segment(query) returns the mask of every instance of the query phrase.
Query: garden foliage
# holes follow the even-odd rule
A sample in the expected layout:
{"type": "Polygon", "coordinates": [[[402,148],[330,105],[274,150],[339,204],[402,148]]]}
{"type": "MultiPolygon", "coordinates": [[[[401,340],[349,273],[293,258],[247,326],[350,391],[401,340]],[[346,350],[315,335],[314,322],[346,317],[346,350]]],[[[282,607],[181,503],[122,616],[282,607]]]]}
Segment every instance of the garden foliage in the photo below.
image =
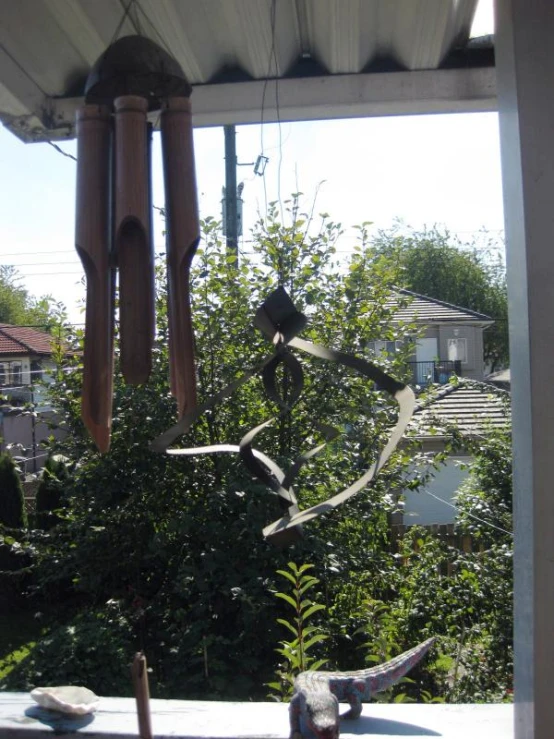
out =
{"type": "Polygon", "coordinates": [[[312,601],[309,591],[319,584],[319,579],[308,573],[314,566],[309,564],[297,565],[293,562],[289,562],[286,569],[278,570],[277,574],[286,580],[287,587],[285,592],[275,592],[275,596],[290,606],[288,613],[289,618],[278,618],[277,622],[287,630],[288,639],[281,640],[276,651],[281,658],[276,674],[277,680],[267,685],[272,691],[269,696],[278,700],[287,700],[292,696],[295,678],[301,673],[307,670],[321,670],[325,665],[327,660],[314,658],[311,653],[317,645],[329,638],[321,628],[311,623],[313,615],[325,610],[325,605],[312,601]]]}
{"type": "Polygon", "coordinates": [[[15,268],[9,265],[0,265],[0,323],[5,323],[17,325],[28,325],[48,330],[52,330],[59,321],[60,317],[66,315],[61,303],[57,303],[51,296],[47,295],[35,299],[25,288],[21,287],[20,281],[22,277],[15,268]]]}
{"type": "Polygon", "coordinates": [[[508,316],[506,275],[503,256],[504,248],[489,236],[485,246],[474,242],[464,243],[445,229],[434,227],[422,230],[407,229],[398,224],[393,229],[379,232],[374,242],[379,251],[395,262],[399,271],[399,285],[424,295],[484,314],[495,321],[484,334],[484,358],[493,371],[509,365],[508,316]]]}
{"type": "Polygon", "coordinates": [[[58,455],[50,455],[47,460],[41,474],[41,478],[36,495],[35,508],[38,527],[47,530],[59,523],[59,513],[63,504],[64,490],[68,485],[70,473],[64,459],[58,455]]]}
{"type": "Polygon", "coordinates": [[[8,528],[19,529],[26,527],[27,523],[27,517],[25,509],[23,490],[19,472],[11,456],[7,453],[0,453],[0,524],[8,528]]]}
{"type": "MultiPolygon", "coordinates": [[[[78,682],[102,694],[130,694],[128,667],[134,651],[144,648],[150,667],[153,696],[188,698],[263,699],[276,672],[276,646],[283,648],[283,623],[290,620],[290,602],[273,595],[289,561],[312,563],[310,600],[326,607],[310,612],[310,626],[329,638],[311,643],[310,659],[326,659],[331,669],[356,669],[386,658],[436,633],[445,639],[415,685],[401,688],[415,697],[440,694],[457,700],[469,694],[452,689],[452,674],[475,668],[464,656],[497,640],[485,600],[487,568],[461,563],[449,579],[439,574],[441,560],[452,555],[423,533],[396,555],[389,551],[389,521],[405,485],[417,487],[427,460],[410,444],[398,449],[373,485],[338,510],[306,525],[304,538],[284,552],[263,540],[261,529],[281,514],[275,495],[251,477],[234,454],[176,457],[150,452],[148,443],[175,422],[176,405],[169,391],[164,278],[160,272],[157,334],[152,375],[147,385],[133,389],[116,376],[111,450],[98,455],[80,422],[81,354],[66,357],[52,392],[69,434],[55,449],[74,463],[72,475],[64,484],[63,517],[47,532],[28,532],[26,545],[35,553],[29,592],[45,631],[33,650],[4,680],[5,688],[26,689],[36,683],[78,682]]],[[[398,275],[395,263],[371,247],[365,224],[349,261],[336,264],[335,243],[342,230],[326,216],[301,215],[297,195],[288,203],[287,226],[278,222],[275,208],[255,227],[251,254],[228,255],[214,220],[204,220],[202,244],[194,263],[192,286],[200,399],[207,399],[265,357],[272,349],[252,324],[255,311],[276,285],[283,285],[298,308],[310,318],[303,338],[362,355],[371,340],[397,340],[416,335],[416,326],[395,323],[389,297],[398,275]]],[[[299,355],[305,371],[304,391],[292,414],[277,419],[255,442],[285,469],[296,456],[320,441],[319,421],[339,427],[344,433],[300,473],[295,488],[302,508],[325,499],[356,480],[382,447],[396,416],[396,404],[366,380],[345,369],[299,355]]],[[[266,398],[259,377],[201,417],[180,444],[190,446],[238,442],[247,431],[279,412],[266,398]]],[[[376,361],[393,375],[406,380],[406,362],[412,347],[406,341],[395,355],[381,354],[376,361]]],[[[484,677],[481,695],[488,698],[499,686],[497,671],[494,682],[484,677]]],[[[282,394],[287,398],[289,379],[285,372],[279,378],[282,394]]],[[[301,565],[292,578],[307,576],[301,565]]]]}

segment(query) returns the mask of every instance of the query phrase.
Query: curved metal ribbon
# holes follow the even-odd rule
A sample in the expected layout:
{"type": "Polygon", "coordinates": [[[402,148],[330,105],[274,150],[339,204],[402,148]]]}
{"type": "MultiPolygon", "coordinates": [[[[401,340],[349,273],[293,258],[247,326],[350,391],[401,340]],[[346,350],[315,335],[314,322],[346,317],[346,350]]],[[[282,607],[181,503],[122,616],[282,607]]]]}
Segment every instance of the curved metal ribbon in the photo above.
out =
{"type": "Polygon", "coordinates": [[[322,514],[335,508],[359,492],[373,480],[388,460],[398,444],[412,416],[415,406],[415,395],[410,387],[395,380],[370,362],[355,356],[311,343],[298,338],[292,338],[288,344],[318,358],[339,363],[352,368],[373,380],[393,396],[399,405],[399,411],[397,421],[386,444],[371,467],[354,483],[326,501],[294,514],[284,516],[263,529],[263,533],[266,538],[273,537],[286,530],[305,523],[322,514]]]}
{"type": "MultiPolygon", "coordinates": [[[[168,447],[180,436],[188,432],[192,425],[197,420],[208,410],[229,397],[239,388],[263,370],[263,368],[275,358],[276,352],[268,356],[259,364],[231,383],[209,398],[202,404],[189,413],[183,415],[176,424],[151,442],[150,447],[152,451],[164,453],[168,451],[168,447]]],[[[277,350],[281,352],[281,347],[277,350]]],[[[183,450],[174,450],[174,452],[179,451],[183,450]]]]}
{"type": "Polygon", "coordinates": [[[285,512],[281,518],[264,528],[263,533],[265,537],[280,545],[288,544],[301,534],[301,525],[326,512],[332,510],[359,492],[374,480],[398,444],[411,418],[415,405],[415,397],[411,388],[399,382],[371,363],[359,357],[302,340],[296,336],[306,323],[305,317],[295,309],[283,287],[271,294],[256,314],[255,324],[276,344],[276,350],[258,365],[221,390],[192,412],[185,415],[170,429],[152,442],[150,449],[174,455],[194,456],[199,454],[238,453],[249,470],[274,493],[278,495],[285,512]],[[268,455],[252,447],[255,437],[279,418],[289,413],[299,398],[303,387],[303,375],[300,363],[290,352],[288,347],[295,348],[317,358],[338,363],[355,370],[372,380],[394,397],[400,407],[397,421],[386,444],[371,467],[354,483],[326,501],[304,510],[299,510],[292,484],[302,467],[339,434],[338,430],[320,423],[318,427],[325,441],[296,458],[286,474],[268,455]],[[207,410],[225,399],[260,372],[268,397],[282,409],[278,415],[250,430],[241,440],[239,445],[222,444],[184,449],[167,449],[178,436],[187,432],[195,421],[207,410]],[[281,363],[288,370],[291,381],[289,399],[282,398],[277,389],[276,372],[281,363]]]}

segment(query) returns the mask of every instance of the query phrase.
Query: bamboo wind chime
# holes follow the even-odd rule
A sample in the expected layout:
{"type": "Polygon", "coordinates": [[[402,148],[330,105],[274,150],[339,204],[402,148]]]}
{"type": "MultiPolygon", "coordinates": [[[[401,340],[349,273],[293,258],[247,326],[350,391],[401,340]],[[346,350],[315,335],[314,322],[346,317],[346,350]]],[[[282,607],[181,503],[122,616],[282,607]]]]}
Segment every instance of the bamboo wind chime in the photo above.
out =
{"type": "Polygon", "coordinates": [[[119,319],[121,371],[127,383],[138,385],[147,381],[151,370],[155,325],[155,271],[152,232],[151,165],[151,125],[148,121],[148,112],[159,110],[165,186],[170,372],[171,390],[177,401],[179,417],[189,412],[196,406],[195,372],[189,289],[190,266],[199,240],[199,233],[190,102],[191,89],[176,61],[149,39],[139,36],[119,38],[96,62],[87,80],[85,104],[77,113],[78,163],[77,168],[76,247],[85,271],[87,288],[82,405],[82,419],[101,453],[109,450],[112,414],[116,272],[119,272],[119,319]]]}

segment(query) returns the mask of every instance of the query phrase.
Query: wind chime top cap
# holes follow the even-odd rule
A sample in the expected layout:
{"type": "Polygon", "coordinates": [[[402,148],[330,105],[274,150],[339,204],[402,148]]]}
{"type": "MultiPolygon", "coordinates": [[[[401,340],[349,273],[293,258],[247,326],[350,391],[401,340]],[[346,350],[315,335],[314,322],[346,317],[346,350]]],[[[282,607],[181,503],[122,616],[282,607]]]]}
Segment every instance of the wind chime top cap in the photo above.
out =
{"type": "Polygon", "coordinates": [[[156,110],[160,108],[164,99],[176,96],[188,97],[192,90],[178,62],[167,52],[150,39],[139,35],[122,37],[109,46],[94,64],[87,78],[85,89],[86,103],[112,105],[115,98],[126,95],[137,95],[147,99],[149,110],[156,110]]]}

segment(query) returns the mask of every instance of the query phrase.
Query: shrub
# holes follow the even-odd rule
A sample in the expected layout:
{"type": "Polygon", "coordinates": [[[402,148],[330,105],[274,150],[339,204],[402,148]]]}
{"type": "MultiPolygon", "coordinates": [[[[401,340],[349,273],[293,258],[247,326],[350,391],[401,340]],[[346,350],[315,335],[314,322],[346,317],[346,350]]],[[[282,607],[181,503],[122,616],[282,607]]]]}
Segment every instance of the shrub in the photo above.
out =
{"type": "Polygon", "coordinates": [[[64,487],[69,477],[69,471],[63,459],[58,455],[54,455],[49,457],[43,469],[40,483],[37,490],[36,499],[36,504],[37,523],[38,527],[48,531],[60,521],[56,511],[61,508],[64,489],[64,487]]]}
{"type": "Polygon", "coordinates": [[[0,455],[0,523],[9,528],[19,529],[27,527],[27,516],[25,511],[23,490],[20,478],[15,464],[11,456],[5,452],[0,455]]]}

